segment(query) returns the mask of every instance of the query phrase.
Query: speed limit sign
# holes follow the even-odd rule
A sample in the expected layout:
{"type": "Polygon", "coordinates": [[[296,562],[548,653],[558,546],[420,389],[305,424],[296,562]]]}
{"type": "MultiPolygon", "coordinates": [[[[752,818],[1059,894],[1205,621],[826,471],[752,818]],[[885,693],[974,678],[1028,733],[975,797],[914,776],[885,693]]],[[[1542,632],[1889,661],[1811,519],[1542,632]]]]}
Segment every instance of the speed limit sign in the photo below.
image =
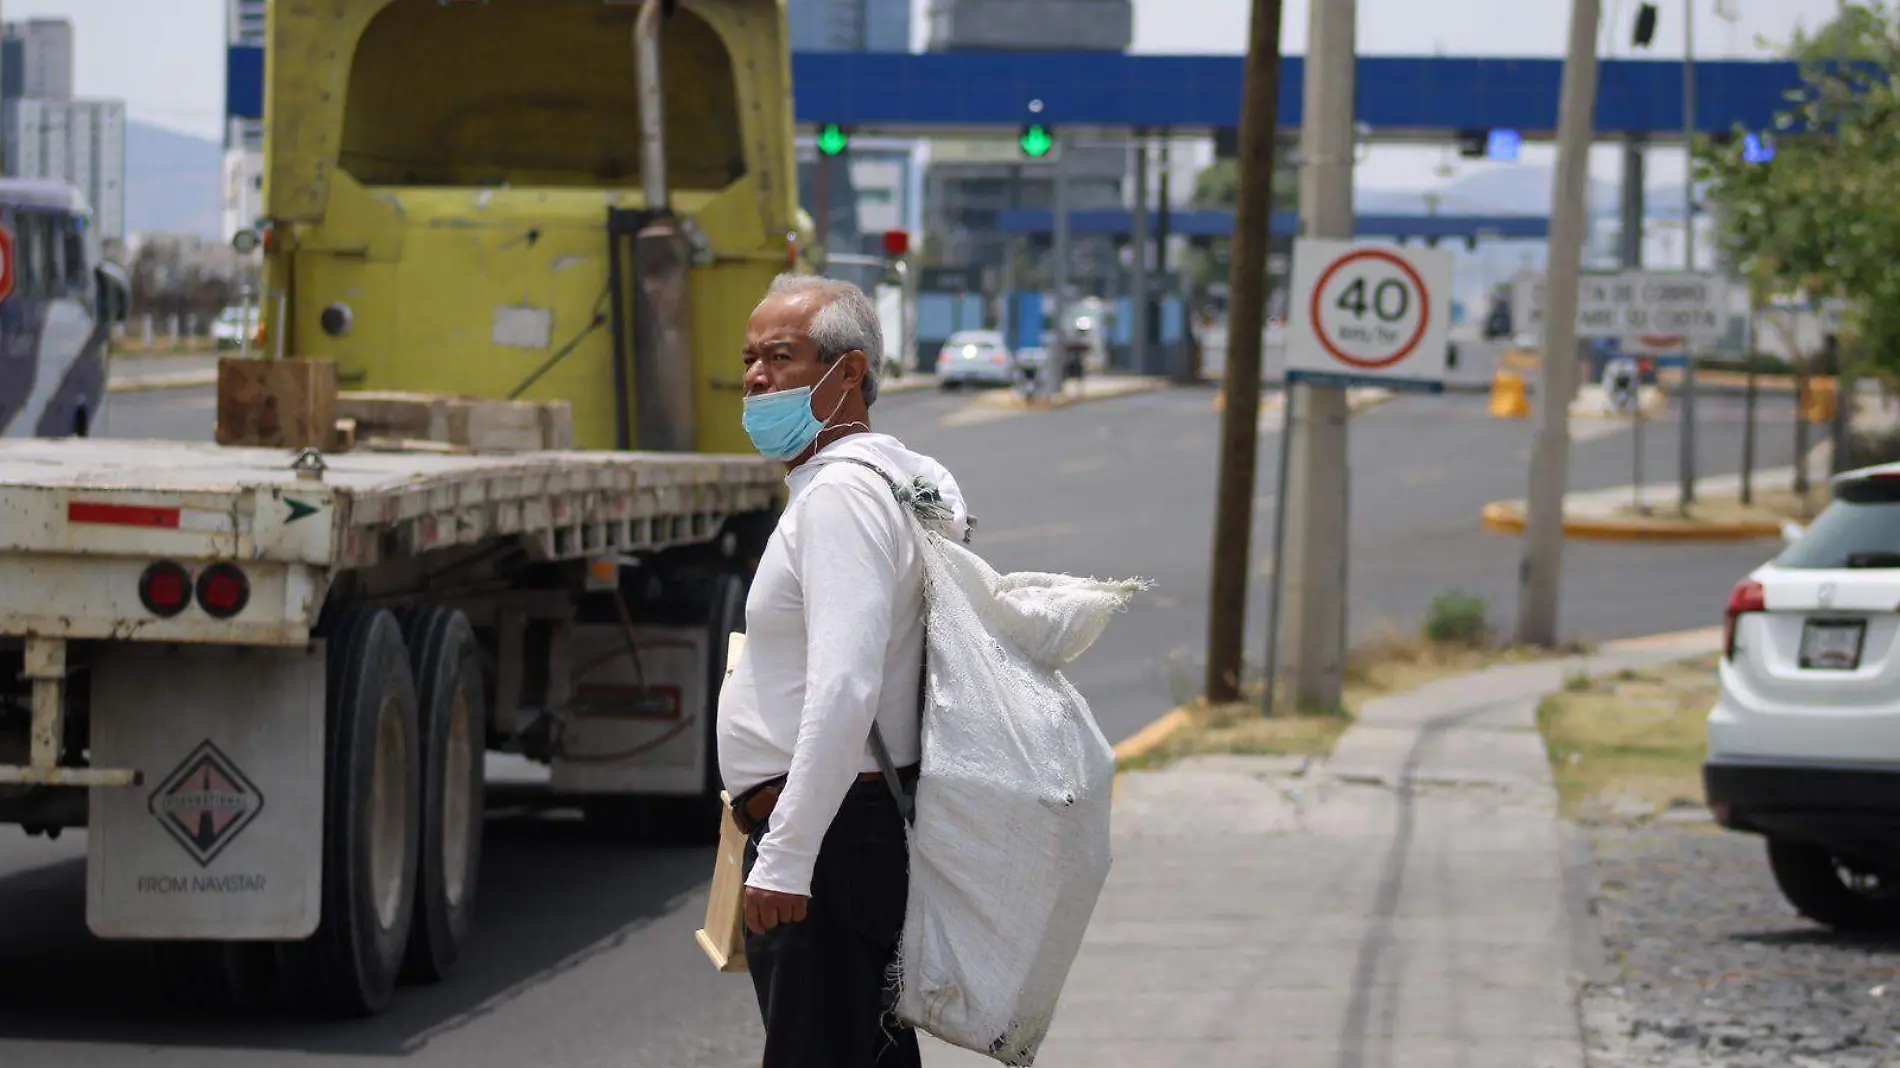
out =
{"type": "Polygon", "coordinates": [[[1447,366],[1450,258],[1446,252],[1307,238],[1296,243],[1287,351],[1288,378],[1320,385],[1377,384],[1428,390],[1442,388],[1447,366]]]}
{"type": "Polygon", "coordinates": [[[11,297],[15,289],[16,277],[15,266],[16,262],[14,237],[10,230],[0,225],[0,303],[11,297]]]}

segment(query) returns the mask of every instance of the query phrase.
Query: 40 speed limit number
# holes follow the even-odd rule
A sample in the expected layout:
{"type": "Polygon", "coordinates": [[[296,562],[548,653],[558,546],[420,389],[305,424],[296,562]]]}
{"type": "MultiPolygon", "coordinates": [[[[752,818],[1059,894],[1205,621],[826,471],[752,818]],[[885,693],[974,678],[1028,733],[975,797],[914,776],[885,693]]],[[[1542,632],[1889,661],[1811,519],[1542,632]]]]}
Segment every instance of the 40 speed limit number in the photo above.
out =
{"type": "Polygon", "coordinates": [[[1323,384],[1368,381],[1441,385],[1445,376],[1450,255],[1435,250],[1407,249],[1336,241],[1306,240],[1297,243],[1291,305],[1295,319],[1288,346],[1289,374],[1323,384]]]}

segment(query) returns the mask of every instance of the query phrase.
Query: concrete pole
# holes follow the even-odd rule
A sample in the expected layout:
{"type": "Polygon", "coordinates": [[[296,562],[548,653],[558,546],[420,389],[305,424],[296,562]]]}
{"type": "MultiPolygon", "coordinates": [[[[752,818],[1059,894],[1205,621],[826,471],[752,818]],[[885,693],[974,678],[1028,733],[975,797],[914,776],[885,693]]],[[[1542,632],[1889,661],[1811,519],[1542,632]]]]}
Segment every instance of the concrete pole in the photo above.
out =
{"type": "Polygon", "coordinates": [[[1046,352],[1042,370],[1044,396],[1052,396],[1062,385],[1061,375],[1070,328],[1066,313],[1066,292],[1069,284],[1071,247],[1066,153],[1063,133],[1059,128],[1055,134],[1053,229],[1053,278],[1055,321],[1053,350],[1046,352]]]}
{"type": "MultiPolygon", "coordinates": [[[[1621,199],[1620,265],[1627,271],[1641,268],[1646,213],[1645,160],[1643,141],[1637,136],[1624,142],[1621,199]]],[[[1640,512],[1647,511],[1641,488],[1644,482],[1644,419],[1641,401],[1642,389],[1640,373],[1636,386],[1638,401],[1632,416],[1631,450],[1632,454],[1632,482],[1635,507],[1640,512]]]]}
{"type": "MultiPolygon", "coordinates": [[[[1342,586],[1348,537],[1347,456],[1348,441],[1346,396],[1343,390],[1296,385],[1289,400],[1294,417],[1283,445],[1291,449],[1289,486],[1280,487],[1281,506],[1291,509],[1287,529],[1285,592],[1297,707],[1328,710],[1340,707],[1343,682],[1346,590],[1342,586]]],[[[1309,39],[1306,52],[1300,205],[1302,235],[1315,238],[1352,239],[1354,229],[1353,194],[1357,0],[1309,0],[1309,39]]]]}
{"type": "Polygon", "coordinates": [[[1538,392],[1540,416],[1534,440],[1523,560],[1521,564],[1517,632],[1519,642],[1548,647],[1556,645],[1563,542],[1563,499],[1567,488],[1569,440],[1568,407],[1572,396],[1579,348],[1576,333],[1582,262],[1587,226],[1587,182],[1597,82],[1596,50],[1601,0],[1572,0],[1568,50],[1563,75],[1544,326],[1542,378],[1538,392]]]}
{"type": "MultiPolygon", "coordinates": [[[[1261,369],[1267,293],[1266,274],[1270,227],[1280,58],[1281,0],[1253,0],[1243,96],[1239,180],[1230,266],[1230,303],[1226,402],[1222,411],[1216,521],[1212,556],[1206,697],[1210,703],[1229,703],[1240,699],[1257,459],[1261,369]]],[[[1267,677],[1267,711],[1271,712],[1272,678],[1267,677]]]]}
{"type": "Polygon", "coordinates": [[[1158,213],[1155,242],[1155,266],[1150,288],[1157,302],[1150,325],[1156,340],[1156,349],[1162,358],[1159,362],[1165,371],[1170,349],[1160,341],[1163,318],[1159,312],[1160,302],[1174,295],[1175,289],[1169,263],[1169,247],[1172,234],[1172,205],[1171,182],[1172,172],[1171,143],[1166,130],[1158,144],[1158,213]]]}
{"type": "Polygon", "coordinates": [[[1149,268],[1150,249],[1149,154],[1145,131],[1137,131],[1134,152],[1134,176],[1131,249],[1131,308],[1132,312],[1130,357],[1131,369],[1137,373],[1145,373],[1150,345],[1151,295],[1149,268]]]}
{"type": "Polygon", "coordinates": [[[1645,153],[1643,140],[1639,137],[1632,137],[1624,143],[1621,206],[1620,264],[1623,268],[1633,270],[1641,267],[1646,209],[1645,186],[1645,153]]]}
{"type": "MultiPolygon", "coordinates": [[[[1694,161],[1696,103],[1693,11],[1697,0],[1684,0],[1685,58],[1683,67],[1685,179],[1684,227],[1685,272],[1694,273],[1696,268],[1694,161]]],[[[1695,500],[1696,466],[1696,397],[1697,391],[1695,342],[1685,340],[1684,345],[1684,366],[1682,384],[1680,504],[1685,507],[1695,500]]]]}
{"type": "Polygon", "coordinates": [[[813,212],[814,216],[814,241],[828,255],[833,250],[829,248],[831,213],[831,157],[819,150],[815,163],[813,212]]]}

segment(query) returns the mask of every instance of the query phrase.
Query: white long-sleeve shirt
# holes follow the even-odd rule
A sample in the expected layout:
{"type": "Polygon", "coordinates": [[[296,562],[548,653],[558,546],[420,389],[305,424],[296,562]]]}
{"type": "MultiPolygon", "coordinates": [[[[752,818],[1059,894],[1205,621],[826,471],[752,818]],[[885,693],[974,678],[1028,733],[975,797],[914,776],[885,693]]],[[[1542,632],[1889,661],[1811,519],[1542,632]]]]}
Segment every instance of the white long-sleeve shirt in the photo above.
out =
{"type": "Polygon", "coordinates": [[[781,775],[787,776],[747,885],[807,896],[820,845],[845,796],[859,773],[880,770],[869,744],[870,725],[876,721],[897,767],[919,760],[919,683],[923,648],[922,563],[914,534],[887,485],[875,472],[839,459],[853,455],[874,464],[903,484],[920,473],[936,484],[961,521],[965,514],[955,482],[941,466],[885,435],[858,434],[834,442],[788,476],[789,502],[764,552],[746,603],[747,643],[720,696],[717,732],[721,777],[732,796],[781,775]]]}

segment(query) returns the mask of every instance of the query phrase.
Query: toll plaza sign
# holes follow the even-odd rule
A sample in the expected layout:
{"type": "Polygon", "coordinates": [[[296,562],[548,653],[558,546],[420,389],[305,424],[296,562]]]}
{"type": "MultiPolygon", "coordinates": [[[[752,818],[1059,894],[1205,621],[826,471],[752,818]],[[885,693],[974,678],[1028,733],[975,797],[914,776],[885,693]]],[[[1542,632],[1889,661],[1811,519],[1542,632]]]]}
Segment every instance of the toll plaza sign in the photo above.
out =
{"type": "MultiPolygon", "coordinates": [[[[1715,275],[1674,272],[1587,272],[1581,281],[1577,333],[1579,338],[1663,339],[1705,342],[1721,339],[1728,331],[1728,284],[1715,275]]],[[[1541,334],[1546,300],[1544,275],[1526,273],[1515,279],[1513,302],[1519,330],[1541,334]]]]}

